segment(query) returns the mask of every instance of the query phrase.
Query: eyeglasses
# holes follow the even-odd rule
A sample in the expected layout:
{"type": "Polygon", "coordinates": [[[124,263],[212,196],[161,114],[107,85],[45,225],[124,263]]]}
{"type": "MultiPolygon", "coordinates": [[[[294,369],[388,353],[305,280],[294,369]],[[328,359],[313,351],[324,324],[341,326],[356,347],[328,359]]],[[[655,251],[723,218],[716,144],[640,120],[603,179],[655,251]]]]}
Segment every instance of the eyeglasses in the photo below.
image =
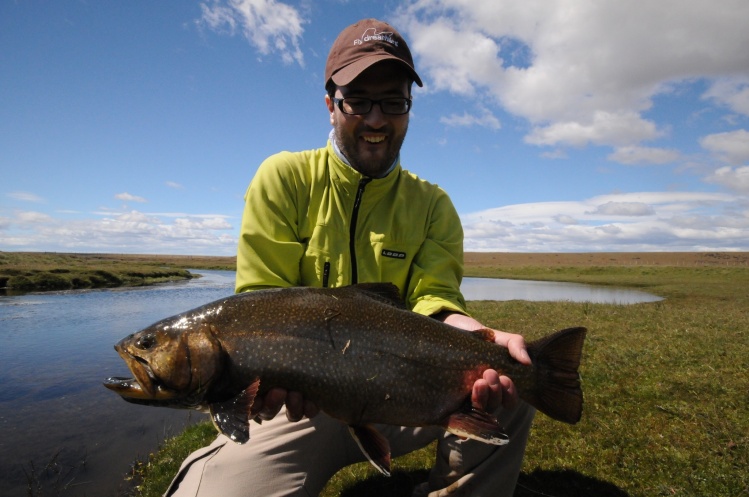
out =
{"type": "Polygon", "coordinates": [[[410,110],[412,103],[410,98],[401,97],[376,100],[360,97],[347,97],[345,98],[333,98],[333,101],[343,113],[351,115],[362,115],[370,112],[374,104],[379,104],[381,110],[384,114],[397,115],[407,114],[410,110]]]}

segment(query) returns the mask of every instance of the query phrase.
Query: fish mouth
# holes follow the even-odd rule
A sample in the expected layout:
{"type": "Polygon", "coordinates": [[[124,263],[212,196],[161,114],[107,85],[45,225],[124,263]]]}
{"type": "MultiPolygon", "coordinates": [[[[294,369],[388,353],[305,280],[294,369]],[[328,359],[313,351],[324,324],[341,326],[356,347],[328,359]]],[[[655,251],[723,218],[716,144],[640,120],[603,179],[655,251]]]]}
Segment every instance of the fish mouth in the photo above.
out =
{"type": "Polygon", "coordinates": [[[103,385],[107,388],[117,393],[126,399],[149,400],[170,400],[176,397],[174,392],[165,388],[161,385],[153,384],[149,384],[149,389],[145,389],[139,381],[133,378],[115,377],[109,377],[104,381],[103,385]]]}
{"type": "Polygon", "coordinates": [[[152,400],[167,400],[176,397],[175,392],[170,389],[166,388],[153,371],[149,364],[143,359],[130,353],[119,346],[114,346],[118,353],[124,359],[134,378],[114,377],[107,378],[104,383],[104,386],[114,391],[123,397],[131,399],[152,400]]]}

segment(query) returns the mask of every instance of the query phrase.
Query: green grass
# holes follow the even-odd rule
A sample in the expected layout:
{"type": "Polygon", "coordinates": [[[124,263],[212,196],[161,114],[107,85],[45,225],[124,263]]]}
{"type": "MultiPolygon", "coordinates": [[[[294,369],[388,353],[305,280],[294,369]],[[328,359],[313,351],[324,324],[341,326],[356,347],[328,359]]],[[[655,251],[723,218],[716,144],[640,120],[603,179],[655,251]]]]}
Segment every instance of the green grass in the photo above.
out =
{"type": "MultiPolygon", "coordinates": [[[[572,427],[538,415],[531,434],[516,497],[671,496],[749,496],[749,311],[749,269],[714,267],[619,267],[563,268],[523,267],[510,270],[495,268],[477,270],[472,275],[556,280],[638,287],[667,298],[661,302],[623,306],[590,303],[470,302],[470,311],[488,326],[519,332],[532,339],[564,327],[582,325],[589,329],[581,370],[585,400],[583,420],[572,427]]],[[[365,463],[342,469],[329,483],[322,496],[410,495],[411,487],[425,478],[434,456],[431,447],[394,460],[394,478],[384,479],[365,463]]],[[[211,441],[216,432],[208,425],[201,427],[202,438],[177,436],[139,470],[144,479],[139,496],[160,495],[187,452],[211,441]]]]}
{"type": "Polygon", "coordinates": [[[102,254],[18,253],[0,252],[0,291],[13,294],[34,291],[54,291],[74,289],[107,288],[126,286],[140,286],[169,281],[188,279],[194,277],[183,266],[170,261],[157,260],[153,261],[139,260],[126,256],[113,256],[102,254]]]}

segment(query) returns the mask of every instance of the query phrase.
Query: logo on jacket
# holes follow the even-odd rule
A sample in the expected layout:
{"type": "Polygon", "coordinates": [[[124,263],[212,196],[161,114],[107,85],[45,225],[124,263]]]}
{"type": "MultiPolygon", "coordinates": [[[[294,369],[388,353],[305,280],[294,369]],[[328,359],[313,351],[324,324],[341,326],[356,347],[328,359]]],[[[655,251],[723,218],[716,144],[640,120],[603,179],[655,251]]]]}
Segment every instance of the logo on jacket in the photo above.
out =
{"type": "Polygon", "coordinates": [[[407,254],[404,252],[395,251],[386,249],[383,249],[381,253],[382,256],[391,258],[400,259],[405,259],[407,254]]]}

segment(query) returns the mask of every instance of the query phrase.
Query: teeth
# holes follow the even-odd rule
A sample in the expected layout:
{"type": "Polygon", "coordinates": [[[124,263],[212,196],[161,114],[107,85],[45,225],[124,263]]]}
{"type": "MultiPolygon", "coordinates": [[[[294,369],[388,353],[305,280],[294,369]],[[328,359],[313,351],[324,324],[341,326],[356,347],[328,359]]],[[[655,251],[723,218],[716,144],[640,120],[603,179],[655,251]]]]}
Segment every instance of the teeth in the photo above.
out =
{"type": "Polygon", "coordinates": [[[385,137],[383,136],[379,136],[381,137],[364,137],[364,140],[370,143],[379,143],[385,140],[385,137]]]}

